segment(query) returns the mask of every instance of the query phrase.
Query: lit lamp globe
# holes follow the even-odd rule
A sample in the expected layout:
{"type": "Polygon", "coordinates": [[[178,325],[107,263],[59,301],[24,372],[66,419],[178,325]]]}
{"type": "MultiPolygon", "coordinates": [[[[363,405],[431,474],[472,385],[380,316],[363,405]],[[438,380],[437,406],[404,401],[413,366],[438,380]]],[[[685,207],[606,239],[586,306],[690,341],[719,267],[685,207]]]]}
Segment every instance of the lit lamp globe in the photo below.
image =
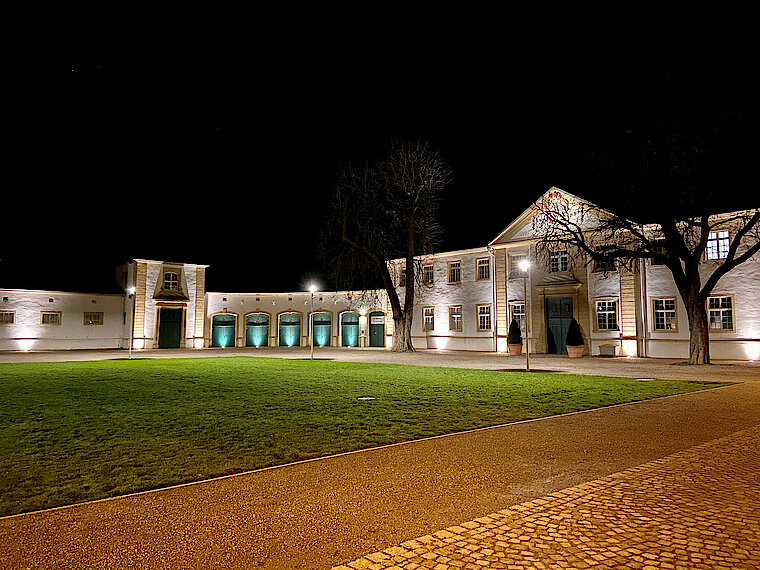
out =
{"type": "Polygon", "coordinates": [[[524,259],[520,261],[518,265],[520,269],[523,273],[527,272],[530,266],[530,262],[526,259],[524,259]]]}

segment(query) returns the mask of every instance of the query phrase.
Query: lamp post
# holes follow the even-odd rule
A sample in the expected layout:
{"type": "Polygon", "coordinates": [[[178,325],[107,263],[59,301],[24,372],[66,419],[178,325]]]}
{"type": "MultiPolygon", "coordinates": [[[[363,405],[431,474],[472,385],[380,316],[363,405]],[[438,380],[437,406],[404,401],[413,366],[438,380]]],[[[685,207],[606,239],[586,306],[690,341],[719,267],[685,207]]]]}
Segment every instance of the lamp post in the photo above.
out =
{"type": "Polygon", "coordinates": [[[129,358],[131,361],[133,340],[134,322],[134,300],[135,286],[128,287],[128,296],[130,300],[131,308],[130,330],[129,349],[129,358]]]}
{"type": "Polygon", "coordinates": [[[314,312],[314,294],[317,290],[316,284],[312,284],[308,287],[311,294],[311,302],[310,325],[310,359],[313,360],[314,350],[314,322],[313,318],[314,312]]]}
{"type": "Polygon", "coordinates": [[[528,305],[527,298],[527,280],[530,267],[530,262],[526,259],[522,259],[519,264],[519,268],[523,273],[524,297],[524,305],[525,309],[524,314],[525,318],[526,340],[526,371],[530,372],[529,345],[529,313],[527,309],[528,305]]]}

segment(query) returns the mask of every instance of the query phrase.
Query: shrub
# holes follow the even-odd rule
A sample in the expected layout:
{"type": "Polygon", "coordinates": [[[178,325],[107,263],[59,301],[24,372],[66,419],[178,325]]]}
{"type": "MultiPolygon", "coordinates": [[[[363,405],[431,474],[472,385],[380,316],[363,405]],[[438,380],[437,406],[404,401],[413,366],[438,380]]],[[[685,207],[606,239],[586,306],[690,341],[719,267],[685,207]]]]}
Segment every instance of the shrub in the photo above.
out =
{"type": "Polygon", "coordinates": [[[574,317],[571,321],[569,326],[565,343],[568,346],[580,346],[584,345],[584,341],[581,329],[574,317]]]}
{"type": "Polygon", "coordinates": [[[513,318],[510,325],[507,337],[507,344],[522,344],[522,337],[520,328],[517,320],[513,318]]]}

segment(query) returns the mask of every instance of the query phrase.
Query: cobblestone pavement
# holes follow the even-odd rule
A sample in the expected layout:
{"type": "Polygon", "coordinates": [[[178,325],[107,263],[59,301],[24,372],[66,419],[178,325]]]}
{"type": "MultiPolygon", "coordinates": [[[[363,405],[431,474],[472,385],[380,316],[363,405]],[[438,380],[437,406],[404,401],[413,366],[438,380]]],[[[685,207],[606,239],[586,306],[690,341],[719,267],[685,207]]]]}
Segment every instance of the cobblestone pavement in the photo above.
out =
{"type": "Polygon", "coordinates": [[[496,569],[629,568],[646,570],[685,568],[730,570],[760,569],[760,427],[756,426],[649,463],[553,493],[365,556],[332,570],[411,570],[496,569]]]}

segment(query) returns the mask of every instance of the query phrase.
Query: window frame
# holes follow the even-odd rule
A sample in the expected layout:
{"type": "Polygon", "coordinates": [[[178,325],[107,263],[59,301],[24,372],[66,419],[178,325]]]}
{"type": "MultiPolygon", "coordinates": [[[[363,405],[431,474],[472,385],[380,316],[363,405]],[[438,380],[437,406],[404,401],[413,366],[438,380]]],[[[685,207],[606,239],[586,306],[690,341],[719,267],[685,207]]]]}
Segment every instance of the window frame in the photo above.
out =
{"type": "MultiPolygon", "coordinates": [[[[671,334],[678,333],[679,326],[678,309],[678,299],[674,296],[659,296],[650,298],[651,314],[651,332],[656,333],[666,333],[671,334]],[[660,329],[656,328],[657,320],[656,318],[658,310],[656,308],[656,301],[673,301],[674,307],[672,311],[674,316],[673,320],[674,324],[674,328],[671,329],[665,328],[660,329]]],[[[662,309],[663,312],[670,312],[670,309],[662,309]]]]}
{"type": "Polygon", "coordinates": [[[104,326],[105,314],[103,311],[89,311],[83,313],[83,325],[88,326],[104,326]],[[87,316],[90,315],[100,315],[100,322],[88,321],[87,316]]]}
{"type": "Polygon", "coordinates": [[[166,270],[163,274],[163,280],[162,289],[166,291],[180,291],[180,276],[178,271],[172,270],[166,270]],[[166,279],[171,275],[176,276],[176,282],[170,279],[166,279]],[[170,286],[167,287],[167,282],[170,286]],[[174,288],[170,285],[175,285],[174,288]]]}
{"type": "Polygon", "coordinates": [[[449,284],[457,284],[462,282],[462,267],[461,260],[455,260],[447,262],[447,278],[449,284]],[[459,266],[455,268],[458,273],[458,280],[452,280],[452,267],[455,263],[459,266]]]}
{"type": "Polygon", "coordinates": [[[40,326],[60,326],[62,323],[62,311],[40,311],[40,326]],[[44,320],[44,315],[58,315],[58,323],[49,323],[51,322],[45,323],[44,320]]]}
{"type": "Polygon", "coordinates": [[[463,332],[463,316],[462,305],[448,305],[448,319],[449,331],[454,332],[463,332]],[[452,309],[458,309],[459,311],[458,315],[459,319],[459,328],[452,328],[452,317],[458,316],[452,313],[452,309]]]}
{"type": "Polygon", "coordinates": [[[476,281],[489,281],[491,278],[491,262],[490,257],[483,257],[476,259],[475,269],[476,281]],[[485,277],[481,277],[481,262],[485,262],[484,267],[485,265],[487,275],[485,277]]]}
{"type": "Polygon", "coordinates": [[[569,258],[567,249],[558,249],[550,252],[549,261],[549,273],[560,273],[569,271],[569,258]],[[555,256],[558,258],[557,265],[557,270],[553,270],[554,260],[555,256]],[[564,270],[562,267],[562,262],[564,259],[564,270]]]}
{"type": "Polygon", "coordinates": [[[477,328],[477,332],[489,332],[493,330],[493,325],[492,304],[476,304],[477,328]],[[488,321],[489,325],[488,328],[482,328],[481,325],[481,308],[488,308],[488,321]]]}
{"type": "MultiPolygon", "coordinates": [[[[661,254],[665,256],[665,238],[655,238],[650,241],[654,247],[654,248],[658,249],[661,254]]],[[[665,263],[657,261],[655,258],[649,258],[648,260],[650,266],[660,267],[665,266],[665,263]]]]}
{"type": "Polygon", "coordinates": [[[403,267],[399,267],[399,287],[406,287],[406,281],[407,277],[406,272],[406,266],[401,266],[403,267]]]}
{"type": "Polygon", "coordinates": [[[508,327],[510,326],[513,319],[515,319],[515,307],[519,306],[523,307],[523,311],[520,317],[517,321],[521,331],[524,334],[526,331],[525,324],[526,326],[527,314],[526,307],[527,305],[525,301],[513,301],[508,303],[509,307],[509,320],[508,327]]]}
{"type": "Polygon", "coordinates": [[[434,264],[423,265],[422,271],[423,277],[423,284],[428,285],[433,285],[435,280],[434,273],[435,268],[434,264]],[[428,280],[428,273],[430,278],[428,280]]]}
{"type": "Polygon", "coordinates": [[[0,326],[11,326],[16,324],[16,311],[14,310],[0,310],[0,315],[7,314],[11,315],[11,320],[10,322],[6,322],[2,320],[0,320],[0,326]]]}
{"type": "MultiPolygon", "coordinates": [[[[620,313],[620,305],[618,297],[604,297],[602,298],[597,298],[593,299],[593,305],[594,317],[593,322],[594,328],[594,332],[604,333],[615,332],[621,332],[620,313]],[[599,327],[599,303],[614,303],[615,305],[614,310],[615,328],[603,328],[599,327]]],[[[613,311],[606,310],[600,312],[608,315],[613,313],[613,311]]]]}
{"type": "Polygon", "coordinates": [[[705,249],[705,260],[717,262],[721,262],[727,258],[731,243],[729,230],[716,230],[709,233],[707,243],[705,249]],[[711,242],[714,242],[714,249],[717,257],[710,257],[711,242]],[[725,239],[725,251],[721,246],[721,242],[725,239]],[[725,234],[725,236],[721,236],[720,234],[725,234]]]}
{"type": "MultiPolygon", "coordinates": [[[[737,329],[736,324],[736,316],[737,318],[734,294],[730,293],[724,293],[722,294],[711,294],[707,299],[705,304],[706,308],[708,324],[708,334],[717,333],[735,333],[737,329]],[[712,322],[710,311],[715,309],[710,309],[710,299],[714,298],[726,298],[730,299],[731,307],[730,305],[731,319],[732,328],[712,328],[711,324],[712,322]]],[[[721,311],[721,315],[725,308],[719,307],[716,309],[721,311]]]]}
{"type": "Polygon", "coordinates": [[[435,306],[423,306],[422,309],[422,328],[423,332],[428,332],[435,331],[435,306]],[[430,310],[430,328],[428,328],[428,316],[427,311],[430,310]]]}
{"type": "MultiPolygon", "coordinates": [[[[602,266],[600,261],[594,259],[594,263],[593,272],[600,273],[607,273],[616,272],[617,270],[616,260],[613,258],[609,260],[611,267],[606,267],[602,266]]],[[[600,246],[595,248],[595,251],[600,252],[605,250],[609,250],[613,249],[613,246],[600,246]]]]}

